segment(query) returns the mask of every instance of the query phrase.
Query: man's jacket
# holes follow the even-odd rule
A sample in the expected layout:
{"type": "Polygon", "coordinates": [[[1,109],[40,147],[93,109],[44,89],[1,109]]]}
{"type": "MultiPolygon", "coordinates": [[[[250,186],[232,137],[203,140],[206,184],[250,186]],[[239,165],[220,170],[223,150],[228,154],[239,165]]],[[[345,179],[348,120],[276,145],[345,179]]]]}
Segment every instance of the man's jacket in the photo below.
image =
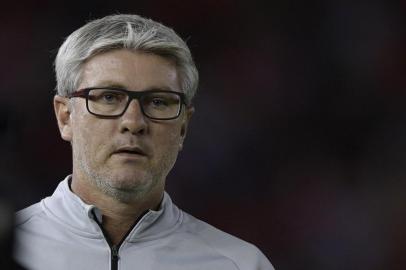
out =
{"type": "Polygon", "coordinates": [[[59,184],[53,195],[44,199],[40,202],[22,210],[17,213],[15,259],[22,265],[28,269],[37,270],[93,270],[213,270],[273,270],[272,265],[267,259],[255,246],[219,230],[208,224],[182,211],[172,203],[169,195],[165,193],[159,211],[149,210],[135,225],[119,245],[115,246],[110,245],[104,236],[101,224],[101,216],[99,211],[95,206],[86,204],[69,189],[69,176],[63,181],[59,184]]]}

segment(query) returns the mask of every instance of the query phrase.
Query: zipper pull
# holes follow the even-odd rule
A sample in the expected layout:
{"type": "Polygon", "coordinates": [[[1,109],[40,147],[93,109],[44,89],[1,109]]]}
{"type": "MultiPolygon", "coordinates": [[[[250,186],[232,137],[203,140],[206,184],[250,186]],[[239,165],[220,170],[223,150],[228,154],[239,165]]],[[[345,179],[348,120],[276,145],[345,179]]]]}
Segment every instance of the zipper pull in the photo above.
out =
{"type": "Polygon", "coordinates": [[[119,257],[118,253],[118,249],[117,246],[112,246],[111,249],[111,254],[112,258],[114,261],[118,261],[119,257]]]}

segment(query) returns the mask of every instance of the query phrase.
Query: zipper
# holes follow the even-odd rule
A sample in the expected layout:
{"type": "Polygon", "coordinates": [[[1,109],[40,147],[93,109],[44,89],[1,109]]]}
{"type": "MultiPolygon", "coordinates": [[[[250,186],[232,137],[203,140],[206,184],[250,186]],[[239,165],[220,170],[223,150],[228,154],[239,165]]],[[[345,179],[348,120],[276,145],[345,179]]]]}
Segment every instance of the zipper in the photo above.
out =
{"type": "Polygon", "coordinates": [[[138,223],[141,219],[149,210],[147,210],[141,215],[140,215],[117,245],[113,245],[113,244],[107,233],[102,226],[93,210],[92,213],[95,221],[98,225],[102,232],[104,237],[110,248],[111,260],[111,270],[118,270],[118,263],[120,258],[119,255],[119,249],[124,241],[133,229],[138,223]]]}
{"type": "Polygon", "coordinates": [[[118,251],[119,247],[115,246],[111,246],[111,269],[114,270],[118,270],[118,259],[119,261],[118,251]]]}

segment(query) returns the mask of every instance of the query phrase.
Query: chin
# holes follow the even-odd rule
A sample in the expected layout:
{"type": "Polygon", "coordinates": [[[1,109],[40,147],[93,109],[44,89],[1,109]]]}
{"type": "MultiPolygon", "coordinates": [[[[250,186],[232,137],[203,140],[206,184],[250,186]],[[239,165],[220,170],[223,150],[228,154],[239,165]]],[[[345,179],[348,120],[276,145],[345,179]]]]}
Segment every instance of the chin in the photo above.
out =
{"type": "Polygon", "coordinates": [[[121,168],[119,169],[107,170],[105,169],[96,173],[95,170],[90,170],[89,174],[98,188],[101,192],[122,202],[130,202],[148,195],[153,190],[160,187],[162,183],[161,178],[147,170],[137,170],[126,168],[121,168]]]}
{"type": "Polygon", "coordinates": [[[129,190],[134,189],[141,188],[141,187],[150,185],[153,180],[148,175],[142,174],[136,173],[138,174],[121,174],[111,178],[107,180],[109,185],[113,188],[122,189],[124,190],[129,189],[129,190]]]}
{"type": "Polygon", "coordinates": [[[158,185],[160,181],[156,178],[149,174],[145,173],[131,173],[125,174],[121,173],[117,176],[112,175],[109,177],[104,179],[103,183],[98,183],[106,188],[117,193],[133,194],[135,195],[144,194],[144,195],[148,193],[158,185]]]}

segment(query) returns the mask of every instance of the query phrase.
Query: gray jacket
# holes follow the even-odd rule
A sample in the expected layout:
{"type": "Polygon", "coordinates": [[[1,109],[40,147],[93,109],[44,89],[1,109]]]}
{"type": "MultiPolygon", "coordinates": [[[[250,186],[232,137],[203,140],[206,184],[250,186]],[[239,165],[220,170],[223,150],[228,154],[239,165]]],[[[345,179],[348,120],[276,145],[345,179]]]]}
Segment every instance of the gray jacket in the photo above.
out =
{"type": "Polygon", "coordinates": [[[156,211],[149,211],[139,220],[121,243],[116,246],[110,245],[104,236],[100,223],[102,218],[96,206],[86,204],[76,195],[69,190],[69,176],[61,182],[52,196],[44,199],[40,202],[22,210],[17,213],[15,259],[26,268],[36,270],[44,270],[49,269],[56,270],[89,270],[93,269],[102,270],[118,269],[145,270],[206,270],[210,269],[227,270],[270,270],[274,269],[265,256],[254,246],[219,230],[204,222],[197,219],[182,211],[172,203],[169,195],[165,193],[160,209],[156,211]]]}

